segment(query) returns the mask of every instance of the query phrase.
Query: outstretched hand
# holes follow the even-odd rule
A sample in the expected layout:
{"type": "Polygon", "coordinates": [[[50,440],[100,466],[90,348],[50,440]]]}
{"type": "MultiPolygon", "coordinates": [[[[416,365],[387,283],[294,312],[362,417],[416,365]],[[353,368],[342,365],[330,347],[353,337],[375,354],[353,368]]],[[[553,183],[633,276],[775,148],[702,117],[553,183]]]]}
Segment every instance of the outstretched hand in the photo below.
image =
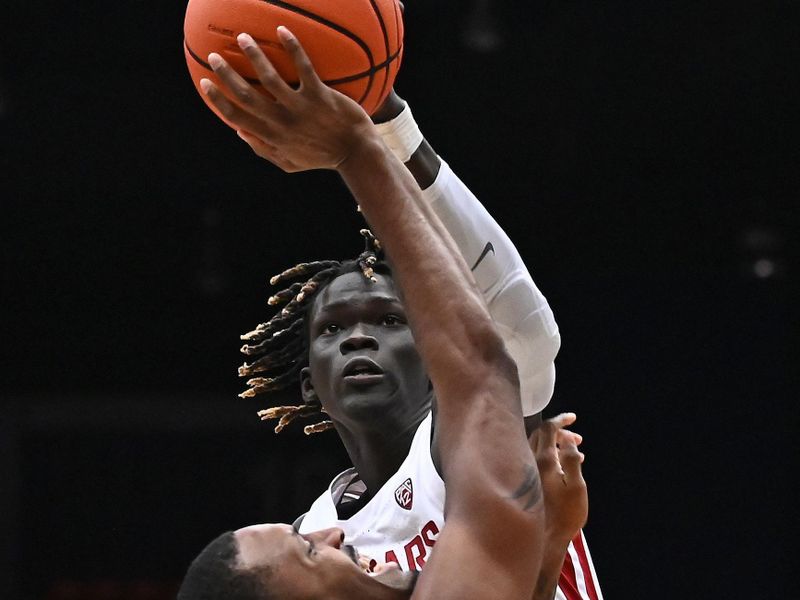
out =
{"type": "Polygon", "coordinates": [[[240,75],[218,54],[211,53],[207,59],[221,82],[221,89],[208,79],[201,79],[200,84],[203,91],[228,122],[237,130],[237,134],[260,156],[287,172],[294,172],[315,169],[336,169],[350,156],[355,148],[371,135],[375,134],[368,116],[357,103],[322,82],[297,38],[286,28],[281,26],[276,31],[283,47],[293,60],[299,77],[299,87],[295,90],[283,80],[250,35],[241,33],[236,40],[253,67],[262,86],[273,98],[263,94],[240,75]]]}
{"type": "Polygon", "coordinates": [[[577,449],[582,440],[582,436],[564,428],[575,422],[577,416],[573,413],[565,413],[544,421],[533,433],[529,439],[540,473],[543,488],[546,514],[546,528],[549,540],[566,544],[578,533],[585,523],[588,515],[588,498],[586,484],[582,474],[581,466],[585,456],[577,449]]]}

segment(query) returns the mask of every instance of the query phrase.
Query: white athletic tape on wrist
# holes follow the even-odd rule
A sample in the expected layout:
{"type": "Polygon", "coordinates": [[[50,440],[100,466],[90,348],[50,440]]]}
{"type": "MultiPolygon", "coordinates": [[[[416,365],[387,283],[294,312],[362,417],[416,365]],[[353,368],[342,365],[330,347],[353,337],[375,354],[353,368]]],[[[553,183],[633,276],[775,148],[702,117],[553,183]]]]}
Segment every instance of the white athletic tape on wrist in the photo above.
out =
{"type": "Polygon", "coordinates": [[[414,120],[410,107],[407,103],[398,116],[387,122],[376,125],[377,130],[388,147],[402,163],[407,163],[423,141],[423,136],[414,120]]]}

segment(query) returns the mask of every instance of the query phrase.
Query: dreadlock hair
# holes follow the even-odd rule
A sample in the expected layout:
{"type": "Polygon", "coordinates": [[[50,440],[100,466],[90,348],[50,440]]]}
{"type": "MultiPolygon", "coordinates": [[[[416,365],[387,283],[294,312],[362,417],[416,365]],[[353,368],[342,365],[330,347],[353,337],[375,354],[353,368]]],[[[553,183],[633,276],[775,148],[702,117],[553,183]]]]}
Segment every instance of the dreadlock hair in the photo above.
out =
{"type": "MultiPolygon", "coordinates": [[[[298,382],[300,371],[308,365],[309,339],[307,316],[316,296],[326,285],[344,273],[360,271],[367,280],[376,282],[375,273],[389,273],[388,266],[383,260],[380,242],[369,230],[363,228],[360,232],[365,239],[365,249],[355,260],[345,261],[326,260],[299,264],[271,278],[270,285],[289,284],[286,288],[277,292],[269,298],[268,304],[272,306],[286,305],[268,321],[257,326],[254,330],[242,335],[241,339],[247,342],[241,349],[241,353],[259,358],[250,364],[246,362],[238,369],[239,377],[252,377],[246,382],[250,387],[238,396],[245,398],[283,389],[298,382]]],[[[319,401],[305,402],[301,405],[272,407],[257,412],[261,420],[279,419],[274,432],[279,433],[297,417],[310,417],[325,414],[319,401]]],[[[328,419],[304,427],[304,432],[308,435],[331,429],[334,423],[328,419]]]]}
{"type": "Polygon", "coordinates": [[[246,569],[239,567],[238,562],[239,548],[233,531],[229,531],[219,536],[204,548],[191,564],[177,594],[177,600],[271,600],[273,594],[269,593],[265,581],[270,575],[269,567],[246,569]]]}

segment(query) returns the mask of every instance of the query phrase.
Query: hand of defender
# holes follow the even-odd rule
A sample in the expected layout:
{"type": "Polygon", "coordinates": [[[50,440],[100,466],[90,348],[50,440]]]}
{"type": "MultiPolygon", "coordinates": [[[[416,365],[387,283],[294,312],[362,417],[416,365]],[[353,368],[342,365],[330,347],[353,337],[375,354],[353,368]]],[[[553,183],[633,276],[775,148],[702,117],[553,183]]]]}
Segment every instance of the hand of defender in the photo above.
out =
{"type": "Polygon", "coordinates": [[[534,432],[529,439],[540,473],[543,488],[546,514],[546,529],[549,543],[567,544],[585,524],[588,514],[588,501],[587,488],[581,471],[584,455],[577,449],[582,440],[581,436],[564,428],[575,422],[576,416],[572,413],[565,413],[543,422],[534,432]]]}
{"type": "Polygon", "coordinates": [[[274,100],[262,94],[244,79],[218,54],[212,53],[207,59],[222,83],[222,90],[207,79],[201,79],[200,84],[212,103],[236,130],[238,134],[259,155],[287,172],[294,172],[313,169],[336,169],[369,134],[374,135],[368,116],[356,102],[327,86],[321,81],[297,38],[286,27],[278,27],[277,32],[282,45],[295,64],[300,82],[298,89],[294,89],[282,79],[262,51],[248,34],[239,34],[237,41],[254,68],[260,82],[274,100]]]}

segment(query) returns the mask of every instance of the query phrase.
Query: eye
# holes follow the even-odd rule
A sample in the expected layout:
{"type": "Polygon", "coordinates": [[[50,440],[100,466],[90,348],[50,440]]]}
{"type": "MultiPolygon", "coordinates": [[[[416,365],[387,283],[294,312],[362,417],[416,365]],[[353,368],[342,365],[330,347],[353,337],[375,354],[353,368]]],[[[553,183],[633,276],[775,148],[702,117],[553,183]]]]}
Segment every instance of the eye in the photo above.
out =
{"type": "Polygon", "coordinates": [[[405,320],[401,317],[397,315],[393,314],[386,314],[381,320],[381,324],[387,326],[396,326],[405,324],[405,320]]]}
{"type": "Polygon", "coordinates": [[[320,329],[321,334],[333,334],[339,332],[341,328],[337,324],[333,323],[328,323],[323,325],[320,329]]]}

